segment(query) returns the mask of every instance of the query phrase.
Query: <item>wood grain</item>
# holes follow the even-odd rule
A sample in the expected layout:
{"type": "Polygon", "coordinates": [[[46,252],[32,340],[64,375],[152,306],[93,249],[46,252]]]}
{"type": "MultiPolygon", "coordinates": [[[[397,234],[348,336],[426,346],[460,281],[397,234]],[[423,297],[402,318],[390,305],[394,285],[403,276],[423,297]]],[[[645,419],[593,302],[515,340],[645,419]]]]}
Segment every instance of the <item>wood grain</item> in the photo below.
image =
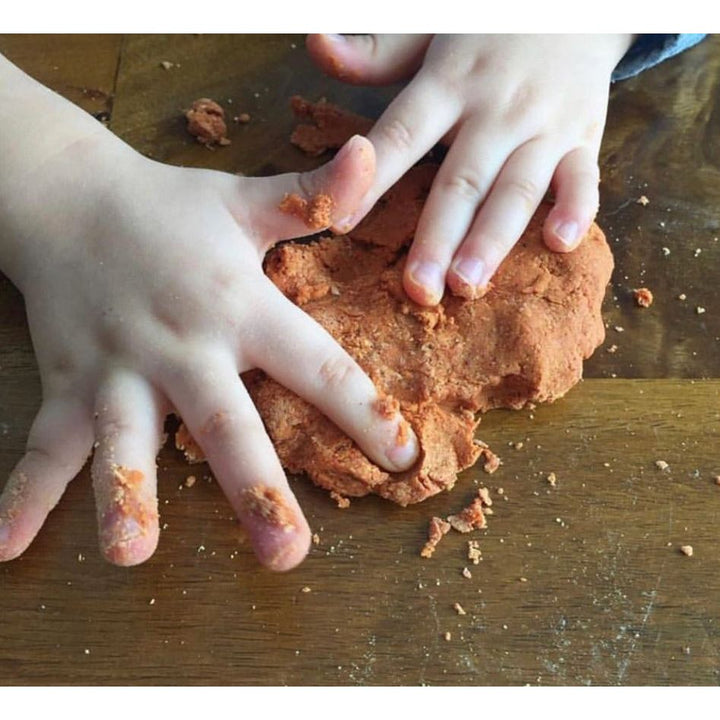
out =
{"type": "MultiPolygon", "coordinates": [[[[556,404],[519,412],[489,412],[477,433],[502,456],[503,466],[491,477],[477,468],[464,474],[454,491],[405,510],[375,498],[358,499],[345,511],[301,477],[292,483],[320,541],[296,571],[278,575],[259,569],[216,483],[203,466],[190,469],[171,447],[160,454],[161,543],[152,560],[131,570],[112,567],[99,558],[88,469],[73,482],[31,548],[18,560],[0,566],[0,684],[413,685],[603,685],[718,684],[720,663],[720,554],[718,548],[720,389],[717,351],[720,311],[713,279],[720,269],[717,137],[720,65],[720,40],[714,37],[675,59],[612,88],[608,127],[601,157],[603,176],[600,223],[608,232],[618,265],[606,301],[608,341],[587,364],[587,379],[556,404]],[[475,566],[466,557],[467,536],[447,535],[431,560],[419,558],[429,517],[457,511],[482,483],[495,499],[487,530],[477,533],[484,559],[475,566]],[[629,291],[642,284],[654,290],[653,307],[638,309],[629,291]],[[199,478],[191,489],[182,483],[191,472],[199,478]],[[694,546],[692,558],[679,552],[683,543],[694,546]],[[556,488],[546,481],[550,471],[557,475],[556,488]]],[[[60,37],[0,36],[0,51],[93,113],[97,101],[76,88],[100,88],[112,129],[141,151],[166,162],[258,174],[312,167],[314,163],[286,144],[292,120],[286,101],[292,93],[328,98],[375,117],[397,89],[345,88],[316,72],[305,55],[301,38],[197,36],[60,37]],[[185,136],[181,116],[189,101],[207,94],[251,115],[248,125],[231,125],[232,145],[212,153],[185,136]]],[[[20,294],[0,275],[0,478],[19,460],[41,394],[20,294]]]]}

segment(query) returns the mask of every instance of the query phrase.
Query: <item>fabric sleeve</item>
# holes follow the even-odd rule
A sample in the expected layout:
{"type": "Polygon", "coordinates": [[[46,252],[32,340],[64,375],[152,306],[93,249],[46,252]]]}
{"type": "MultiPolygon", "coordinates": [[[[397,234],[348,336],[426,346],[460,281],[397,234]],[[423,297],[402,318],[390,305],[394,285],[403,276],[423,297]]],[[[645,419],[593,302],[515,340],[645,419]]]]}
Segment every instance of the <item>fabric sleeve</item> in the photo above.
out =
{"type": "Polygon", "coordinates": [[[631,77],[695,45],[705,38],[706,34],[644,34],[639,36],[616,67],[611,77],[612,82],[631,77]]]}

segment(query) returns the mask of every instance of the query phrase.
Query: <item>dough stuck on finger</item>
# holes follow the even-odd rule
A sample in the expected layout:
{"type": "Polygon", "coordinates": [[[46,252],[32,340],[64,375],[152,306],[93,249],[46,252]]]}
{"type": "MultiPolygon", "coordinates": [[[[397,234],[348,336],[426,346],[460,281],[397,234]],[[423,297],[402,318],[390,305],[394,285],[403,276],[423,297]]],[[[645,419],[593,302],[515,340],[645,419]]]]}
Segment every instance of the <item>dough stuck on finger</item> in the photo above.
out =
{"type": "Polygon", "coordinates": [[[120,565],[131,565],[143,561],[154,549],[157,542],[157,532],[159,515],[156,496],[147,487],[144,474],[140,471],[114,464],[110,470],[111,476],[96,484],[100,549],[104,556],[113,563],[120,565]]]}
{"type": "Polygon", "coordinates": [[[286,533],[290,533],[298,528],[298,523],[295,513],[285,500],[281,492],[276,488],[260,485],[256,485],[242,490],[239,494],[240,511],[253,517],[264,521],[274,528],[286,533]]]}
{"type": "Polygon", "coordinates": [[[334,201],[330,195],[323,193],[318,193],[307,200],[294,193],[286,194],[278,207],[280,211],[298,218],[309,228],[313,230],[318,230],[329,227],[332,223],[332,216],[334,208],[334,201]]]}

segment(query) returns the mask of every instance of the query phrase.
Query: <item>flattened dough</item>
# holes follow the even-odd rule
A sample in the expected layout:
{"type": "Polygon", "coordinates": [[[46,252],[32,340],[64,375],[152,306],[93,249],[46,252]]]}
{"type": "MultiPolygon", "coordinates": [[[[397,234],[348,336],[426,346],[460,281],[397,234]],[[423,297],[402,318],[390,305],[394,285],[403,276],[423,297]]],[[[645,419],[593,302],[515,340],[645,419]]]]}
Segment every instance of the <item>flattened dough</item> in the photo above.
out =
{"type": "Polygon", "coordinates": [[[257,370],[243,376],[284,466],[290,473],[305,473],[318,485],[347,497],[374,493],[403,505],[417,502],[454,486],[459,472],[475,463],[483,449],[473,441],[479,414],[498,407],[521,408],[528,403],[552,401],[564,395],[582,376],[582,363],[604,339],[601,305],[614,263],[602,231],[594,224],[576,251],[568,254],[551,253],[542,242],[542,224],[550,205],[541,206],[523,236],[494,277],[490,291],[481,299],[467,300],[447,294],[438,308],[423,308],[407,298],[401,281],[406,252],[437,167],[429,164],[414,168],[382,198],[369,216],[348,236],[325,237],[310,243],[288,243],[275,248],[266,259],[266,273],[286,295],[324,326],[369,374],[382,394],[396,399],[421,442],[421,457],[409,472],[390,474],[367,459],[354,443],[316,409],[257,370]]]}

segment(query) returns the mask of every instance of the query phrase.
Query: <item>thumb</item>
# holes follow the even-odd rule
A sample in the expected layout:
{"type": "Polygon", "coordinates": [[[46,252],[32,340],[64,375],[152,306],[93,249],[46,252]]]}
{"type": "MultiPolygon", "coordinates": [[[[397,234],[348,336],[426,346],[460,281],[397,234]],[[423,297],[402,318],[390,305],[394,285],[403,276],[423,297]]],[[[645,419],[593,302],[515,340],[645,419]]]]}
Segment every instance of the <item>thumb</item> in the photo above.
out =
{"type": "Polygon", "coordinates": [[[351,84],[382,85],[409,79],[419,68],[433,35],[342,35],[309,35],[306,41],[307,50],[312,58],[326,74],[351,84]]]}
{"type": "Polygon", "coordinates": [[[249,214],[249,223],[261,249],[266,250],[278,241],[309,235],[333,227],[342,227],[359,206],[373,182],[375,175],[375,152],[373,146],[366,138],[356,135],[346,142],[330,162],[313,171],[304,173],[291,173],[265,178],[243,178],[242,199],[246,210],[249,214]]]}

